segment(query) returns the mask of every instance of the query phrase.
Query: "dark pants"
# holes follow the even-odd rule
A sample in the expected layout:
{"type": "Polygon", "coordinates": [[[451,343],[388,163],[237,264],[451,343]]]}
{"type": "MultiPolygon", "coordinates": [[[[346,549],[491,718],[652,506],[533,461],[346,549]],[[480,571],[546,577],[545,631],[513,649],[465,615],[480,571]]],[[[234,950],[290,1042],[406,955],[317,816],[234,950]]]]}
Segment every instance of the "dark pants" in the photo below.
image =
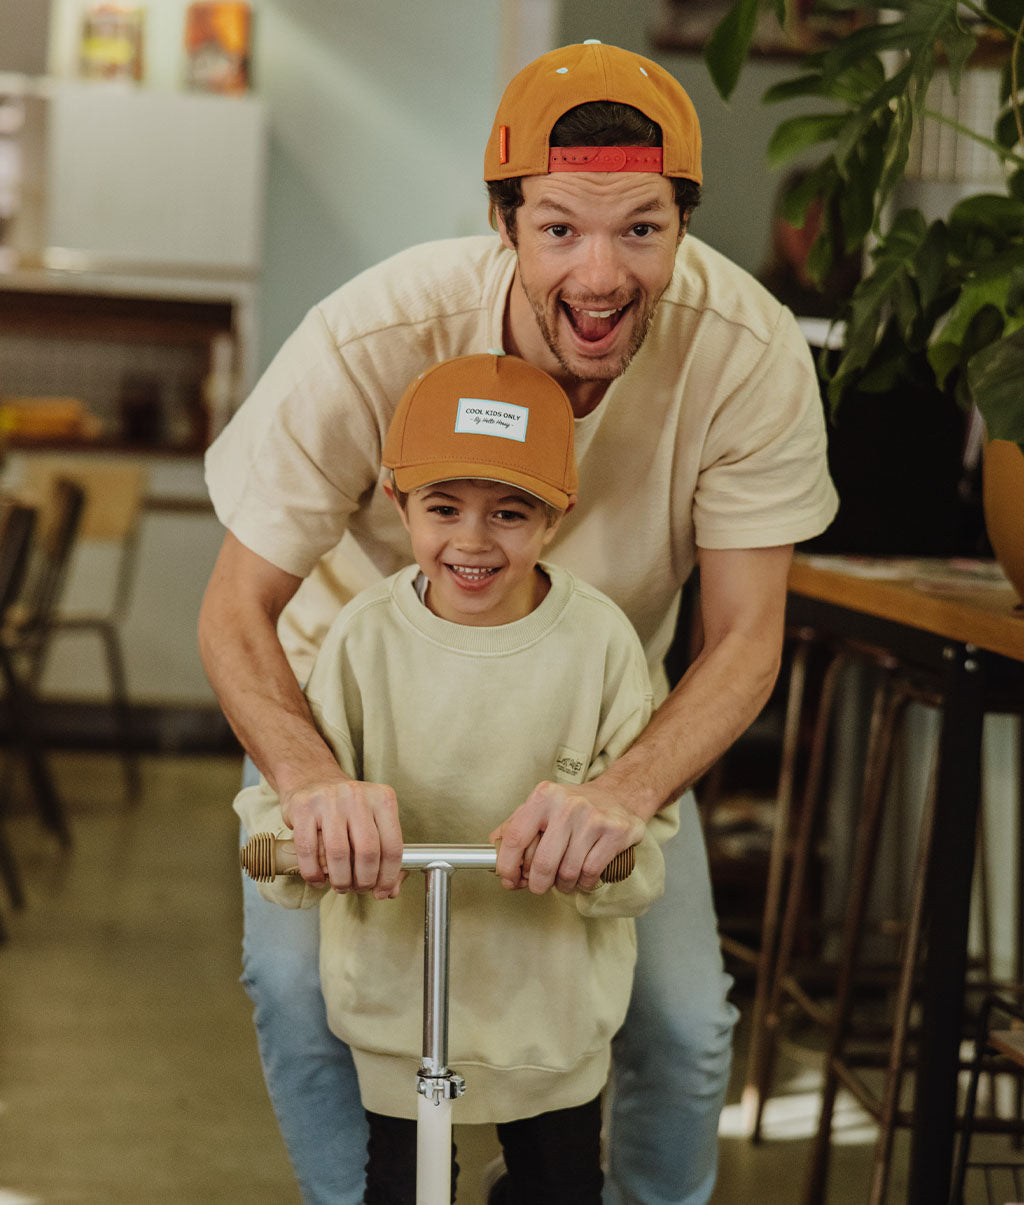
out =
{"type": "MultiPolygon", "coordinates": [[[[587,1104],[497,1125],[497,1134],[503,1150],[509,1176],[494,1199],[502,1205],[600,1205],[603,1180],[600,1164],[601,1105],[599,1096],[587,1104]]],[[[367,1112],[370,1131],[364,1205],[415,1205],[416,1147],[416,1122],[367,1112]]],[[[452,1201],[458,1171],[453,1144],[452,1201]]]]}

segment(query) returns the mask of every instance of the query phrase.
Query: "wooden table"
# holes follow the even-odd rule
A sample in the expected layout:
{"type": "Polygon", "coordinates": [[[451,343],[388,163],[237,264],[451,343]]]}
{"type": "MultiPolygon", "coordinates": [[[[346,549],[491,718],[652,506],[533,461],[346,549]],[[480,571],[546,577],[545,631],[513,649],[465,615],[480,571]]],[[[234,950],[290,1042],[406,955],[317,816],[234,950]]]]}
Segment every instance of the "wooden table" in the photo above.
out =
{"type": "Polygon", "coordinates": [[[924,670],[938,679],[944,695],[936,789],[935,835],[928,872],[930,904],[922,982],[922,1023],[915,1081],[908,1201],[916,1205],[942,1205],[948,1198],[955,1134],[958,1059],[967,961],[968,929],[980,784],[982,727],[986,704],[995,688],[1014,691],[1024,702],[1024,614],[1011,587],[974,563],[797,556],[789,578],[789,623],[809,625],[822,634],[862,639],[889,651],[910,669],[924,670]]]}

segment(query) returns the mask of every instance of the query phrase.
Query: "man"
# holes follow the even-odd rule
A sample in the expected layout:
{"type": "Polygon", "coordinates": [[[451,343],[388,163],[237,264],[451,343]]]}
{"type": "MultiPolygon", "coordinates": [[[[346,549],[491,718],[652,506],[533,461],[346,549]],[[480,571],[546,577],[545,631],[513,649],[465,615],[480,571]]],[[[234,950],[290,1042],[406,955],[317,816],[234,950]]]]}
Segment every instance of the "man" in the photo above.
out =
{"type": "MultiPolygon", "coordinates": [[[[506,885],[536,891],[592,886],[609,851],[635,843],[645,821],[698,778],[756,717],[777,675],[791,545],[824,529],[836,502],[825,468],[823,420],[811,358],[790,314],[745,274],[685,233],[701,180],[699,124],[679,83],[653,62],[616,48],[587,43],[543,55],[512,80],[500,104],[484,162],[500,239],[471,237],[412,249],[358,277],[311,311],[207,457],[211,496],[228,531],[204,601],[199,630],[204,662],[235,732],[280,797],[306,880],[387,897],[398,883],[401,802],[388,785],[346,780],[312,723],[298,683],[338,606],[357,587],[411,560],[405,535],[377,491],[382,437],[409,378],[443,358],[501,347],[550,372],[565,387],[576,417],[581,503],[560,529],[548,552],[617,601],[642,637],[661,705],[638,742],[592,783],[541,782],[504,826],[498,870],[506,885]],[[681,587],[699,558],[705,647],[669,695],[662,662],[671,641],[681,587]]],[[[715,1178],[717,1121],[727,1081],[734,1010],[727,1001],[705,855],[692,793],[681,801],[681,832],[666,846],[667,894],[638,925],[638,966],[630,1011],[615,1046],[608,1203],[691,1205],[708,1200],[715,1178]]],[[[349,1054],[327,1032],[316,972],[317,934],[308,914],[278,914],[247,893],[245,964],[269,1090],[307,1201],[361,1201],[364,1130],[349,1054]]]]}

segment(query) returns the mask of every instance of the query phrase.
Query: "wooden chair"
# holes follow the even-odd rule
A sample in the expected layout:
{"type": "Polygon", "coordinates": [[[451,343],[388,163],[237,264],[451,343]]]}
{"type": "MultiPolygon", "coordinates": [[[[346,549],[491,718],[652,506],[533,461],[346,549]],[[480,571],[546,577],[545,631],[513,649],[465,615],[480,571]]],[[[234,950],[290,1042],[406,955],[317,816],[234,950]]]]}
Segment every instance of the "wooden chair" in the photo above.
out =
{"type": "MultiPolygon", "coordinates": [[[[0,623],[20,593],[25,579],[36,521],[36,509],[18,502],[8,500],[0,509],[0,623]]],[[[2,801],[0,798],[0,874],[3,878],[9,897],[16,908],[22,906],[24,898],[16,862],[3,826],[2,801]]],[[[3,650],[0,646],[0,669],[10,690],[13,671],[3,650]]],[[[12,712],[17,710],[17,701],[9,695],[8,700],[12,712]]],[[[4,935],[0,922],[0,936],[4,935]]]]}
{"type": "Polygon", "coordinates": [[[22,591],[4,615],[0,635],[9,653],[24,669],[23,676],[34,690],[40,678],[54,622],[81,524],[85,498],[82,487],[64,477],[54,477],[49,483],[46,497],[31,497],[39,509],[38,533],[32,551],[22,591]]]}
{"type": "Polygon", "coordinates": [[[119,628],[127,615],[133,590],[142,508],[149,475],[144,467],[124,460],[35,456],[28,458],[22,480],[24,489],[44,494],[55,477],[62,476],[76,483],[85,491],[85,505],[78,534],[78,547],[107,546],[117,551],[111,594],[105,605],[92,610],[73,609],[62,599],[52,618],[50,630],[39,659],[36,681],[42,679],[46,654],[53,640],[67,633],[92,633],[100,639],[105,657],[113,712],[122,759],[128,801],[137,803],[141,793],[141,780],[119,628]]]}
{"type": "Polygon", "coordinates": [[[30,783],[42,820],[65,845],[71,841],[64,809],[49,774],[41,741],[36,685],[38,666],[45,651],[52,617],[60,595],[79,527],[84,503],[84,492],[79,486],[61,477],[53,480],[43,510],[23,503],[32,512],[35,537],[28,551],[28,564],[22,568],[17,594],[10,597],[0,614],[0,652],[12,731],[25,758],[30,783]]]}

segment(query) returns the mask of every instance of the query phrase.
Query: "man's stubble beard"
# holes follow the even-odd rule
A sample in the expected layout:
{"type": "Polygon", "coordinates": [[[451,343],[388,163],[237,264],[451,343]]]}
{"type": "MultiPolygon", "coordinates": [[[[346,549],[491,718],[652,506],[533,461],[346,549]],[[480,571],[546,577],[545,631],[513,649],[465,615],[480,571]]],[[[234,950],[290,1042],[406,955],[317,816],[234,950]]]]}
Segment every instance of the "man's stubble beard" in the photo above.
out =
{"type": "Polygon", "coordinates": [[[636,321],[629,342],[616,367],[612,370],[596,367],[590,375],[583,375],[568,362],[548,321],[543,303],[535,299],[524,277],[520,263],[519,268],[520,282],[546,345],[569,378],[576,382],[597,381],[611,381],[623,375],[633,358],[645,341],[650,329],[656,308],[665,289],[644,310],[636,321]]]}

